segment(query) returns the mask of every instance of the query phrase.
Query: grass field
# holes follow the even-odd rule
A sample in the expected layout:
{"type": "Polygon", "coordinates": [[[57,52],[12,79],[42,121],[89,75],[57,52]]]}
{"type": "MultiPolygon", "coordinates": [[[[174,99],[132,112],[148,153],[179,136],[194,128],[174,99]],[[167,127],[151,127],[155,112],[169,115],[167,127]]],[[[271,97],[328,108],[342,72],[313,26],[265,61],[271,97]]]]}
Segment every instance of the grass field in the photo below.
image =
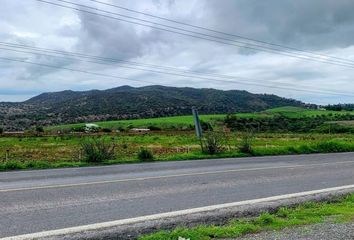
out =
{"type": "MultiPolygon", "coordinates": [[[[193,118],[190,114],[190,116],[181,116],[169,117],[155,118],[145,119],[123,120],[113,121],[93,122],[103,128],[117,129],[124,128],[122,129],[133,128],[146,128],[150,126],[155,126],[160,128],[164,130],[185,129],[190,129],[193,124],[193,118]]],[[[256,113],[240,113],[234,114],[241,118],[251,118],[270,117],[280,115],[293,118],[310,117],[321,115],[354,114],[354,112],[350,112],[342,111],[341,112],[320,110],[313,110],[296,107],[280,107],[256,113]]],[[[224,114],[215,114],[213,115],[201,115],[200,118],[202,120],[210,123],[214,126],[217,126],[219,121],[221,121],[227,116],[224,114]]],[[[82,122],[77,124],[72,124],[53,126],[47,127],[46,130],[51,131],[67,130],[72,128],[79,127],[84,125],[82,122]]]]}
{"type": "MultiPolygon", "coordinates": [[[[177,116],[173,117],[169,117],[155,118],[145,119],[123,120],[113,121],[93,122],[103,128],[107,128],[116,129],[122,128],[126,129],[130,127],[141,128],[146,128],[150,126],[156,126],[162,129],[182,129],[189,126],[194,124],[192,116],[177,116]]],[[[221,115],[201,115],[200,118],[201,120],[214,123],[219,120],[222,120],[226,115],[219,114],[221,115]]],[[[46,130],[63,130],[83,126],[83,123],[73,124],[55,126],[47,127],[46,130]]]]}
{"type": "MultiPolygon", "coordinates": [[[[84,161],[84,157],[81,144],[89,139],[103,139],[110,143],[115,145],[114,158],[101,164],[127,163],[139,162],[137,155],[141,149],[147,149],[152,152],[155,160],[162,161],[209,158],[255,156],[288,154],[337,152],[354,151],[354,135],[346,133],[339,134],[315,133],[288,133],[256,133],[252,141],[252,153],[244,153],[239,147],[243,141],[245,134],[241,132],[229,132],[223,133],[223,152],[211,155],[202,153],[199,140],[195,136],[192,116],[179,116],[162,118],[98,122],[102,128],[116,128],[120,126],[124,128],[135,127],[146,127],[152,125],[160,127],[163,131],[152,131],[144,133],[133,133],[128,131],[90,134],[82,133],[73,133],[59,134],[45,133],[41,136],[32,135],[0,137],[0,170],[59,167],[68,166],[84,166],[91,165],[84,161]],[[189,126],[184,131],[182,126],[189,126]]],[[[258,113],[238,114],[239,117],[256,118],[274,116],[278,114],[288,115],[292,117],[313,116],[327,114],[348,114],[348,112],[337,112],[305,109],[290,107],[283,107],[258,113]]],[[[215,126],[222,122],[225,115],[202,115],[201,119],[211,123],[215,126]]],[[[49,130],[69,129],[83,124],[74,124],[50,127],[49,130]]]]}
{"type": "Polygon", "coordinates": [[[340,199],[338,199],[334,202],[317,203],[311,202],[298,206],[295,208],[282,208],[273,214],[265,213],[256,218],[240,219],[231,220],[228,224],[222,226],[208,225],[202,225],[192,228],[179,227],[171,231],[163,231],[149,235],[140,237],[140,240],[174,240],[180,237],[192,240],[228,239],[242,236],[246,234],[254,233],[262,231],[269,231],[280,230],[289,227],[326,222],[351,222],[354,218],[354,195],[350,195],[340,199]]]}
{"type": "MultiPolygon", "coordinates": [[[[93,138],[103,138],[116,145],[115,151],[116,155],[115,159],[105,162],[105,164],[122,163],[131,163],[138,162],[137,154],[142,147],[152,151],[156,160],[160,161],[194,159],[228,157],[239,157],[248,155],[241,152],[238,148],[242,140],[242,133],[225,133],[224,152],[218,154],[210,155],[201,152],[199,142],[195,137],[194,132],[154,132],[143,134],[130,134],[112,133],[108,135],[98,136],[75,135],[57,136],[29,137],[0,137],[0,170],[28,168],[42,168],[64,166],[75,166],[88,165],[82,161],[83,157],[80,148],[83,141],[93,138]],[[8,152],[8,159],[5,161],[6,152],[8,152]]],[[[255,135],[252,145],[253,149],[252,155],[257,156],[287,154],[354,151],[354,136],[350,134],[265,134],[260,133],[255,135]]]]}
{"type": "Polygon", "coordinates": [[[265,111],[266,113],[275,114],[279,114],[287,117],[294,118],[309,117],[313,117],[321,115],[338,115],[349,114],[354,115],[354,111],[338,111],[318,110],[306,109],[298,107],[280,107],[278,108],[270,109],[265,111]]]}

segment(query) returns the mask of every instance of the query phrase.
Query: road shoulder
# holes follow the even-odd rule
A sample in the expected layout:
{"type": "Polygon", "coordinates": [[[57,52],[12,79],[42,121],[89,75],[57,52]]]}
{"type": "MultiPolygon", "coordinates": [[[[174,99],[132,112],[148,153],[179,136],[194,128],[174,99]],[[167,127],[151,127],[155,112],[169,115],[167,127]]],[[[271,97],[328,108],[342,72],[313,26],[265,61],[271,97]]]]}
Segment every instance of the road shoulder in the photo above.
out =
{"type": "Polygon", "coordinates": [[[350,240],[354,239],[354,222],[348,223],[324,223],[312,225],[293,228],[288,228],[281,231],[267,231],[255,234],[251,234],[244,237],[231,239],[223,239],[226,240],[235,240],[233,239],[242,240],[310,240],[333,240],[337,239],[344,240],[350,240]]]}

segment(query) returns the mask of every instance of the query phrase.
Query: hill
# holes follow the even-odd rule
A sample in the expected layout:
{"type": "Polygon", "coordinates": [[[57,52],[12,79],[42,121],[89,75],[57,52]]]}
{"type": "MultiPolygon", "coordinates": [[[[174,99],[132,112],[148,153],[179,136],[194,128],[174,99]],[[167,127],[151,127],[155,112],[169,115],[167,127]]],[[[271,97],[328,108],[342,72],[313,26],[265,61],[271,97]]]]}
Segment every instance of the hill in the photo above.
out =
{"type": "Polygon", "coordinates": [[[225,91],[213,89],[178,88],[174,87],[156,86],[149,86],[137,88],[126,86],[119,87],[106,90],[96,90],[76,92],[74,91],[66,91],[41,94],[24,102],[18,103],[0,103],[0,125],[2,125],[8,130],[27,129],[34,126],[43,125],[52,125],[70,123],[88,122],[112,120],[162,117],[184,115],[189,115],[191,112],[191,107],[196,106],[201,114],[223,114],[241,112],[251,112],[262,111],[271,108],[286,106],[300,107],[305,105],[302,102],[273,95],[265,94],[253,94],[246,91],[233,90],[225,91]]]}

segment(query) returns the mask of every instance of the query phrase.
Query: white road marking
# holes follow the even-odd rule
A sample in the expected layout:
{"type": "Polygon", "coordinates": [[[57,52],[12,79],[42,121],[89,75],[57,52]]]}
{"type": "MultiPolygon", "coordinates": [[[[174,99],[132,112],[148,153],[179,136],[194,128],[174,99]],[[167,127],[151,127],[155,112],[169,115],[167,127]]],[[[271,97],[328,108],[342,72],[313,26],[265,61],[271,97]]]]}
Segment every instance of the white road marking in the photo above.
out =
{"type": "Polygon", "coordinates": [[[79,233],[87,231],[97,231],[109,228],[125,225],[138,223],[169,218],[173,218],[193,214],[207,212],[223,209],[242,206],[246,205],[250,205],[259,203],[263,203],[288,199],[301,197],[324,193],[327,193],[344,190],[348,190],[352,189],[354,192],[354,185],[347,185],[343,186],[323,189],[282,195],[275,196],[264,198],[242,201],[208,206],[196,208],[182,210],[164,213],[132,218],[113,221],[99,223],[67,228],[61,229],[28,234],[21,235],[2,238],[0,240],[23,240],[38,239],[48,237],[62,236],[65,235],[79,233]]]}
{"type": "Polygon", "coordinates": [[[158,179],[169,178],[183,177],[190,176],[197,176],[215,174],[220,174],[237,172],[254,171],[264,170],[283,169],[287,169],[309,167],[324,166],[331,165],[346,164],[350,164],[354,163],[354,161],[343,161],[341,162],[331,162],[323,163],[307,164],[289,165],[273,167],[247,168],[249,169],[235,169],[215,171],[211,171],[190,173],[169,175],[154,176],[150,177],[133,178],[112,180],[100,181],[80,183],[69,184],[47,185],[43,186],[29,187],[9,189],[0,189],[0,193],[35,190],[48,189],[64,188],[71,187],[76,187],[93,185],[104,184],[116,183],[134,181],[141,181],[158,179]]]}

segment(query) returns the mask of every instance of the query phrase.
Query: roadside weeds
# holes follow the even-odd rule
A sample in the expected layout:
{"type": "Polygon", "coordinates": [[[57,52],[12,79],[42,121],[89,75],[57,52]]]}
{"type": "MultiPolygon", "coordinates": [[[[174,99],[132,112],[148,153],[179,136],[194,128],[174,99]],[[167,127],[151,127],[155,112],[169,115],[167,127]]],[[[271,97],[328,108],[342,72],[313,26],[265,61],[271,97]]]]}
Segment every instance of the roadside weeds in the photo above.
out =
{"type": "Polygon", "coordinates": [[[354,194],[343,197],[338,197],[330,201],[324,202],[308,202],[297,206],[293,208],[281,208],[273,213],[266,212],[257,217],[253,218],[233,219],[226,224],[221,226],[215,225],[201,225],[191,228],[183,227],[179,227],[171,231],[162,231],[149,235],[141,236],[138,240],[175,240],[181,237],[192,240],[203,240],[227,238],[235,238],[243,236],[247,234],[273,230],[277,231],[286,228],[318,223],[322,223],[328,221],[336,223],[349,222],[353,220],[354,216],[354,194]]]}

